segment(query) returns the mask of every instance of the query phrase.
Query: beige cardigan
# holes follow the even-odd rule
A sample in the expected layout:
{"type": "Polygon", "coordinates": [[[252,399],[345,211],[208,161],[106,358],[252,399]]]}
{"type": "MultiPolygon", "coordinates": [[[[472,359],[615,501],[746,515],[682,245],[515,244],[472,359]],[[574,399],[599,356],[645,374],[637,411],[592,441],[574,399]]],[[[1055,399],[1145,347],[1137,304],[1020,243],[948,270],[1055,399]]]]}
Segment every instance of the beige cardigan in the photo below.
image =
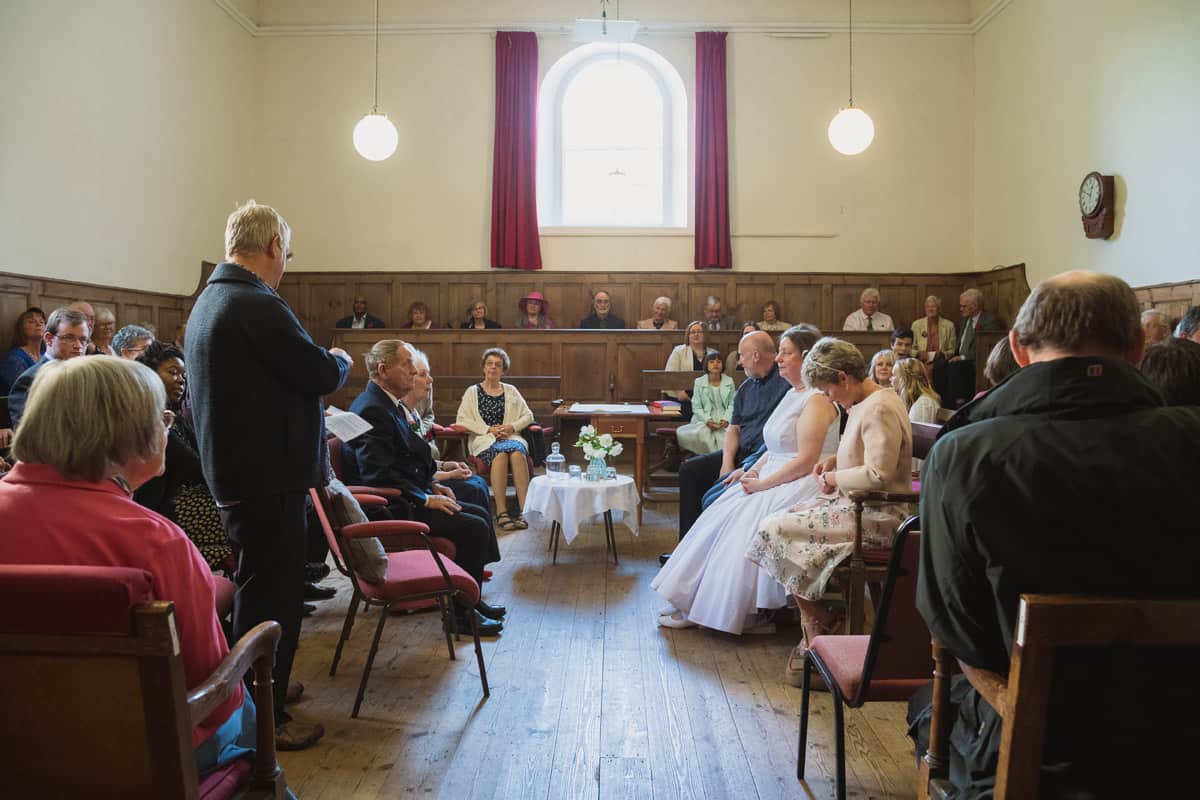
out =
{"type": "MultiPolygon", "coordinates": [[[[478,405],[477,388],[478,384],[472,384],[465,391],[458,409],[456,423],[470,433],[467,444],[469,452],[473,457],[484,451],[495,443],[496,437],[488,431],[488,424],[481,419],[478,405]]],[[[514,386],[501,382],[505,400],[503,424],[511,424],[516,431],[507,439],[519,439],[525,443],[528,451],[528,442],[517,433],[532,424],[534,420],[532,412],[521,394],[514,386]]]]}
{"type": "Polygon", "coordinates": [[[881,491],[911,493],[912,431],[907,411],[902,400],[895,391],[880,389],[849,410],[847,425],[838,449],[835,476],[836,485],[843,494],[855,490],[881,491]]]}
{"type": "MultiPolygon", "coordinates": [[[[957,352],[957,338],[954,322],[939,316],[938,327],[939,351],[944,354],[946,358],[952,358],[957,352]]],[[[926,343],[927,333],[927,318],[923,317],[912,323],[911,327],[914,337],[912,350],[914,354],[921,354],[927,351],[926,343]]]]}

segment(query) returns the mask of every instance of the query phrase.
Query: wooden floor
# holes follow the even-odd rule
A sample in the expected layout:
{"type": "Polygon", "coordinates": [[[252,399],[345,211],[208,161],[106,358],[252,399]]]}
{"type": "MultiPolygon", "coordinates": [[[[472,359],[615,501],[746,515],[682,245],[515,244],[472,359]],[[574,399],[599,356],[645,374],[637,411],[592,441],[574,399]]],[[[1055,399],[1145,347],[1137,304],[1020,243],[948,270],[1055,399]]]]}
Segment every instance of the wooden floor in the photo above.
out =
{"type": "MultiPolygon", "coordinates": [[[[618,523],[619,567],[605,561],[603,527],[587,527],[552,567],[545,532],[532,529],[501,535],[503,558],[485,589],[485,599],[510,609],[502,637],[483,641],[492,697],[483,701],[471,640],[465,636],[457,646],[458,661],[449,661],[436,614],[389,618],[359,720],[348,718],[378,613],[360,614],[335,678],[327,675],[350,593],[347,583],[306,622],[292,677],[306,684],[306,697],[290,710],[299,718],[322,720],[328,732],[320,745],[305,752],[279,754],[290,786],[299,798],[547,798],[834,798],[833,715],[829,694],[814,693],[806,785],[795,778],[799,691],[782,682],[782,667],[800,629],[789,626],[775,635],[735,637],[698,629],[675,631],[658,628],[654,617],[663,602],[649,587],[660,553],[674,547],[677,505],[650,504],[639,539],[618,523]]],[[[872,704],[847,712],[848,796],[858,798],[914,798],[917,772],[905,731],[903,704],[872,704]]]]}

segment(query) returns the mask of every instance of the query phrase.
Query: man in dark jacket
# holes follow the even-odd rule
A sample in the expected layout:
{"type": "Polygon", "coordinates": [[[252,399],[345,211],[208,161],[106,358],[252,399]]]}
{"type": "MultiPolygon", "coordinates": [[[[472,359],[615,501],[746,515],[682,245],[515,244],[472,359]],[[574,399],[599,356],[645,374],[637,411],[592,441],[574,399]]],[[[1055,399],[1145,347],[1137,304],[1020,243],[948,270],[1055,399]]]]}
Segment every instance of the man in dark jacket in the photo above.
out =
{"type": "MultiPolygon", "coordinates": [[[[404,499],[393,502],[389,509],[396,518],[411,518],[428,525],[432,534],[452,540],[456,548],[455,561],[482,586],[484,564],[500,559],[488,508],[458,498],[453,490],[436,480],[436,465],[426,441],[408,423],[399,407],[399,399],[411,391],[416,373],[411,353],[403,341],[391,339],[377,342],[365,356],[369,379],[365,390],[355,399],[350,410],[372,425],[372,429],[346,442],[349,458],[345,459],[346,480],[351,483],[400,489],[404,499]]],[[[470,630],[467,612],[481,614],[494,622],[476,616],[481,635],[493,635],[500,632],[505,609],[488,605],[481,600],[474,611],[459,609],[459,630],[470,630]]]]}
{"type": "Polygon", "coordinates": [[[340,319],[335,323],[335,327],[341,329],[380,329],[386,327],[384,321],[373,315],[367,313],[367,301],[365,297],[354,297],[352,306],[353,314],[340,319]]]}
{"type": "Polygon", "coordinates": [[[324,485],[326,456],[321,399],[344,384],[353,360],[344,350],[317,347],[276,290],[290,256],[290,228],[273,208],[250,201],[229,216],[225,236],[227,262],[217,265],[189,317],[186,355],[194,420],[205,479],[218,506],[229,539],[241,547],[232,628],[236,639],[264,620],[277,620],[282,628],[274,675],[278,747],[297,750],[317,742],[324,728],[292,719],[282,708],[301,622],[307,541],[305,507],[308,488],[324,485]]]}
{"type": "MultiPolygon", "coordinates": [[[[963,666],[968,678],[979,679],[979,669],[1008,675],[1020,593],[1198,596],[1197,565],[1200,561],[1200,533],[1183,500],[1195,489],[1193,465],[1200,450],[1200,408],[1165,408],[1159,395],[1135,369],[1145,345],[1133,290],[1114,276],[1072,271],[1040,283],[1023,305],[1009,340],[1020,370],[983,397],[962,409],[949,423],[924,464],[920,509],[923,534],[917,604],[932,633],[963,666]]],[[[1113,764],[1136,768],[1140,788],[1102,796],[1181,796],[1185,793],[1140,791],[1144,779],[1191,779],[1183,763],[1165,756],[1196,745],[1196,721],[1178,718],[1179,705],[1163,695],[1153,667],[1130,665],[1105,651],[1060,673],[1052,703],[1063,702],[1062,688],[1088,700],[1083,711],[1075,701],[1056,721],[1047,741],[1043,782],[1058,793],[1084,788],[1102,774],[1112,790],[1113,764]],[[1113,688],[1112,675],[1141,674],[1152,701],[1113,688]],[[1146,763],[1162,764],[1162,770],[1144,770],[1146,763]]],[[[965,679],[959,679],[952,693],[958,708],[951,739],[952,778],[966,799],[988,794],[993,783],[1002,721],[965,679]]],[[[1198,659],[1181,655],[1157,660],[1172,670],[1195,674],[1198,659]]],[[[909,720],[927,737],[918,699],[909,720]]]]}
{"type": "Polygon", "coordinates": [[[581,320],[579,327],[585,329],[621,329],[626,328],[625,320],[611,313],[612,303],[610,294],[604,290],[598,290],[593,296],[593,309],[591,314],[581,320]]]}

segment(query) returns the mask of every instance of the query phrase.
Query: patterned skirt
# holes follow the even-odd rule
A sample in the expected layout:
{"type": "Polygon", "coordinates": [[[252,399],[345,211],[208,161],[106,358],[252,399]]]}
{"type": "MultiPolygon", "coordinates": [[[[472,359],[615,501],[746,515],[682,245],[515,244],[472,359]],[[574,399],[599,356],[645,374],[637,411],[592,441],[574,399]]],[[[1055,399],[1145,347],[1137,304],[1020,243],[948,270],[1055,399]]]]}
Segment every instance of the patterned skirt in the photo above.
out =
{"type": "Polygon", "coordinates": [[[503,439],[497,441],[491,446],[477,455],[490,469],[490,467],[497,453],[502,453],[521,452],[526,454],[527,450],[525,442],[520,439],[503,439]]]}
{"type": "Polygon", "coordinates": [[[191,540],[210,567],[215,570],[225,568],[232,556],[232,548],[222,524],[217,506],[206,485],[201,482],[183,485],[173,500],[174,520],[191,540]]]}
{"type": "MultiPolygon", "coordinates": [[[[811,500],[786,511],[767,516],[759,524],[759,530],[746,552],[746,557],[764,569],[791,593],[804,599],[816,601],[823,595],[834,569],[852,553],[855,530],[854,504],[840,494],[811,500]]],[[[895,503],[864,507],[862,516],[863,546],[871,548],[890,548],[897,526],[913,512],[911,504],[895,503]]]]}

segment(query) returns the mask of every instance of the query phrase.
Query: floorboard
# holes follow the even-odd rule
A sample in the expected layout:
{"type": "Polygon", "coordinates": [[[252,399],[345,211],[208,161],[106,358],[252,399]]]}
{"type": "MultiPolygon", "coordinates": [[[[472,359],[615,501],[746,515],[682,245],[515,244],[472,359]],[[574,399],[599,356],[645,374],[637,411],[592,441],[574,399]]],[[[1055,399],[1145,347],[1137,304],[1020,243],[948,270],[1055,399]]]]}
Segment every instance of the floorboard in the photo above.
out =
{"type": "MultiPolygon", "coordinates": [[[[349,583],[337,576],[328,579],[340,592],[306,621],[292,676],[306,684],[305,697],[290,710],[299,718],[321,720],[328,730],[322,744],[307,751],[279,754],[290,786],[299,798],[494,798],[503,800],[633,798],[676,800],[834,798],[833,708],[828,694],[814,694],[805,785],[795,779],[799,691],[783,682],[781,669],[800,628],[785,624],[774,634],[737,637],[700,629],[666,630],[654,623],[663,601],[649,587],[660,554],[676,543],[676,504],[648,504],[640,538],[617,523],[618,566],[606,557],[602,525],[587,526],[571,546],[560,546],[558,565],[551,566],[545,530],[504,532],[494,578],[484,586],[485,599],[510,609],[504,634],[483,644],[492,695],[484,701],[471,639],[464,635],[455,644],[456,661],[449,660],[437,613],[416,613],[388,618],[359,719],[349,717],[379,610],[359,614],[335,677],[328,672],[349,599],[349,583]]],[[[905,732],[904,703],[883,703],[847,711],[848,796],[897,800],[916,796],[916,768],[905,732]]]]}

